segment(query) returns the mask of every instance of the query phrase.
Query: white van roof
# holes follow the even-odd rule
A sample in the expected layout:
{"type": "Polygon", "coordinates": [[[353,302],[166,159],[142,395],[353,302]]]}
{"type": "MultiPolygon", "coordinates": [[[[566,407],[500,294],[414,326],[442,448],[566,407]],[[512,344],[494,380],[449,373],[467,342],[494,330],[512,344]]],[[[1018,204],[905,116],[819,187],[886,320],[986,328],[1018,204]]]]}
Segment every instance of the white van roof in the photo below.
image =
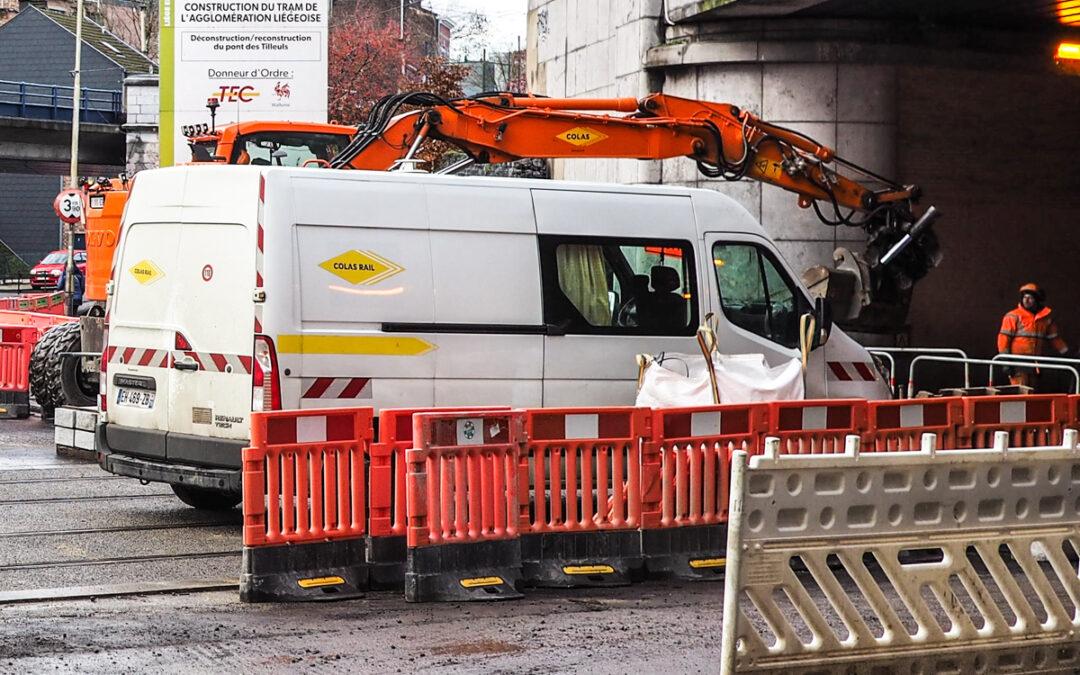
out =
{"type": "MultiPolygon", "coordinates": [[[[293,176],[311,178],[315,171],[329,179],[370,182],[404,183],[453,186],[489,187],[616,194],[681,196],[692,197],[696,210],[706,209],[718,213],[718,221],[698,213],[699,233],[706,230],[752,234],[764,237],[768,236],[754,217],[737,201],[725,194],[714,190],[654,184],[634,185],[539,179],[446,175],[422,173],[361,171],[288,167],[276,167],[196,164],[143,171],[138,176],[139,187],[158,186],[166,190],[136,189],[132,195],[133,206],[128,215],[129,221],[152,220],[145,208],[155,211],[161,207],[185,207],[184,219],[188,222],[202,220],[190,207],[228,208],[246,211],[255,204],[238,204],[237,182],[221,180],[228,176],[255,190],[259,174],[279,179],[293,176]],[[139,197],[147,193],[169,195],[168,202],[146,203],[139,197]]],[[[221,221],[221,212],[211,216],[208,211],[207,219],[221,221]]]]}

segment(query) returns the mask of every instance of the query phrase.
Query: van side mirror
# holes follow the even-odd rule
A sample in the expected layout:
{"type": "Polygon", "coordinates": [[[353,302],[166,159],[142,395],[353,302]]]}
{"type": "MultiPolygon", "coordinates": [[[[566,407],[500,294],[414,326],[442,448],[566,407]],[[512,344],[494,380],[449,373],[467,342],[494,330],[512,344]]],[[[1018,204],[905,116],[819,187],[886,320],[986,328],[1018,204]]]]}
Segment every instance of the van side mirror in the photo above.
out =
{"type": "Polygon", "coordinates": [[[833,326],[832,309],[831,302],[826,298],[818,297],[815,301],[814,313],[817,329],[813,345],[814,349],[827,343],[833,326]]]}

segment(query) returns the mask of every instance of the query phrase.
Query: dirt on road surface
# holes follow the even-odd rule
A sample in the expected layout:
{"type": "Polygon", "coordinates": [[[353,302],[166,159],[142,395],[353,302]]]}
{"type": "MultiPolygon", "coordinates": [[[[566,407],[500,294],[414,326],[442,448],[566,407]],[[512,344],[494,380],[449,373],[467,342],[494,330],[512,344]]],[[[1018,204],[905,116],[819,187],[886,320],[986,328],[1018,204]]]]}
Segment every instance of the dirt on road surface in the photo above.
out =
{"type": "Polygon", "coordinates": [[[722,583],[687,584],[652,582],[631,587],[598,590],[536,591],[521,600],[491,603],[409,605],[399,593],[373,592],[359,599],[329,603],[242,605],[235,591],[0,606],[0,673],[67,671],[110,673],[140,671],[198,673],[225,672],[355,672],[404,673],[449,670],[456,672],[513,673],[718,673],[722,583]]]}

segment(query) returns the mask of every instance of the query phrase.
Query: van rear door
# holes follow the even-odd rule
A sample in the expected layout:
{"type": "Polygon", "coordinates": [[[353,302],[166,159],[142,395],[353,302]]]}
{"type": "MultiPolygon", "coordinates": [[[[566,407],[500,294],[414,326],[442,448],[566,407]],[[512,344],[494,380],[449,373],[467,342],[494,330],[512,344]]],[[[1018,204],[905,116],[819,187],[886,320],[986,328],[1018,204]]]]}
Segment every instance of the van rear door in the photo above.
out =
{"type": "MultiPolygon", "coordinates": [[[[238,466],[236,444],[210,441],[243,441],[248,439],[254,318],[256,195],[252,190],[249,209],[240,211],[239,185],[215,187],[207,184],[220,175],[188,168],[193,174],[174,180],[181,169],[149,173],[135,192],[114,266],[114,288],[109,317],[108,420],[111,426],[157,432],[140,437],[135,454],[206,466],[238,466]],[[198,222],[211,219],[246,221],[250,210],[250,222],[198,222]],[[165,222],[139,222],[144,217],[165,222]]],[[[241,177],[254,185],[255,174],[241,177]]]]}
{"type": "Polygon", "coordinates": [[[115,263],[114,278],[115,286],[109,321],[109,343],[107,381],[108,413],[110,424],[158,432],[149,436],[154,440],[139,444],[139,454],[161,458],[165,457],[165,433],[169,428],[168,395],[171,375],[169,358],[173,343],[170,315],[181,225],[174,223],[135,223],[128,228],[115,263]]]}

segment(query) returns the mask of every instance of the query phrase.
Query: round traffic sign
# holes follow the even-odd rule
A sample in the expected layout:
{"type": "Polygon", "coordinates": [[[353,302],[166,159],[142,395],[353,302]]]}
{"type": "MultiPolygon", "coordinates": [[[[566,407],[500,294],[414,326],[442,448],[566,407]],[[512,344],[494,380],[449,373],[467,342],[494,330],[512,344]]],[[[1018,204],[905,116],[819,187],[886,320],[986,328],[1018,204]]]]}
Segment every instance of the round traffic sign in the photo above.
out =
{"type": "Polygon", "coordinates": [[[68,189],[60,192],[54,202],[54,209],[61,220],[67,223],[75,223],[81,220],[83,212],[83,197],[81,191],[68,189]]]}

